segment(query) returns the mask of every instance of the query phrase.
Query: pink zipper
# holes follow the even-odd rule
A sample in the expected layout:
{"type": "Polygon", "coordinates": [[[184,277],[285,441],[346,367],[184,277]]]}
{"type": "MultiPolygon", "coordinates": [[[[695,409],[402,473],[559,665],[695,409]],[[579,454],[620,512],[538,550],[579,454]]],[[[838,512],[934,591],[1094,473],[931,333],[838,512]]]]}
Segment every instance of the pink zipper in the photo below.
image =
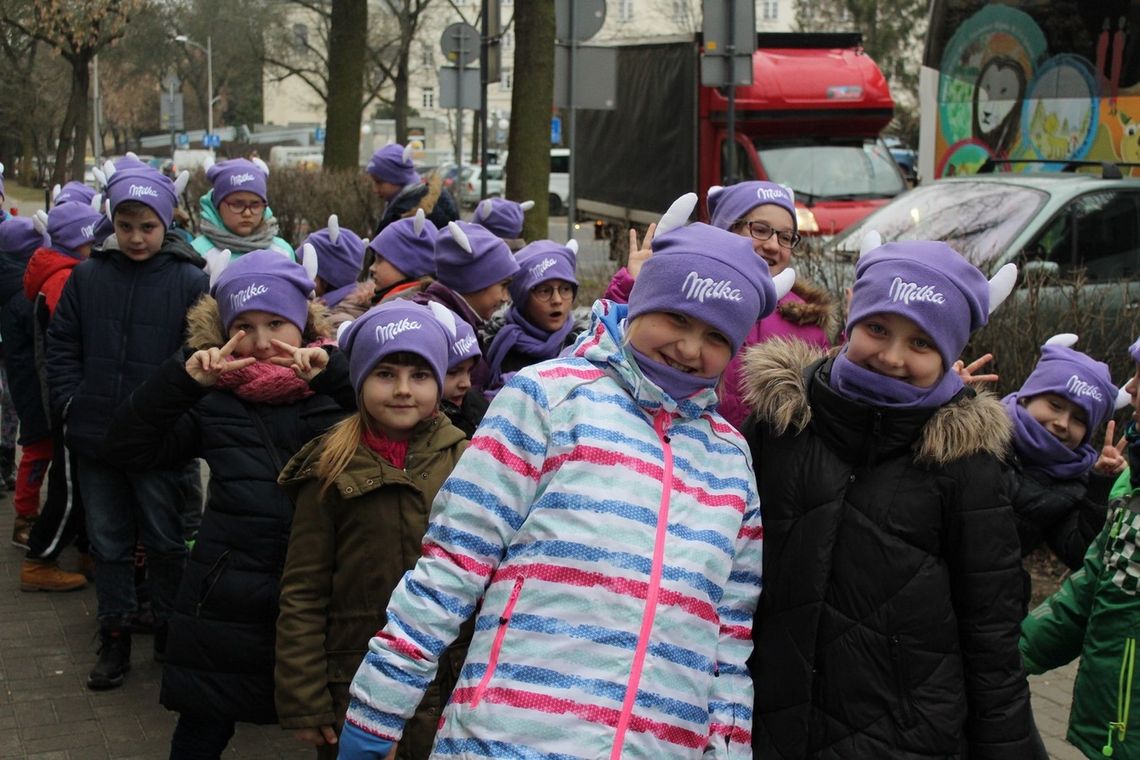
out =
{"type": "Polygon", "coordinates": [[[476,708],[496,668],[499,654],[505,634],[524,582],[524,577],[520,576],[516,579],[503,612],[499,619],[499,626],[494,639],[486,670],[476,689],[471,704],[472,709],[476,708]]]}
{"type": "Polygon", "coordinates": [[[621,712],[616,728],[614,744],[610,756],[611,760],[620,760],[624,738],[630,724],[645,660],[659,595],[664,556],[665,541],[667,536],[668,518],[673,475],[673,455],[667,431],[671,418],[668,412],[661,410],[654,416],[654,428],[663,448],[663,460],[662,493],[658,514],[651,573],[646,598],[645,610],[621,712]]]}

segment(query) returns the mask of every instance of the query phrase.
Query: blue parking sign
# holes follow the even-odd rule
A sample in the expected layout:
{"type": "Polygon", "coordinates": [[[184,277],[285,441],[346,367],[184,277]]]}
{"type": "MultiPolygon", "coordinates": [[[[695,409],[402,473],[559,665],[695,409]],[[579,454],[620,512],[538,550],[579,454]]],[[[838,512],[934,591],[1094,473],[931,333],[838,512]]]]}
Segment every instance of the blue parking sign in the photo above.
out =
{"type": "Polygon", "coordinates": [[[325,142],[327,131],[325,127],[316,127],[314,134],[315,141],[322,144],[325,142]]]}
{"type": "Polygon", "coordinates": [[[560,116],[553,116],[551,122],[551,143],[559,146],[562,142],[562,124],[560,116]]]}

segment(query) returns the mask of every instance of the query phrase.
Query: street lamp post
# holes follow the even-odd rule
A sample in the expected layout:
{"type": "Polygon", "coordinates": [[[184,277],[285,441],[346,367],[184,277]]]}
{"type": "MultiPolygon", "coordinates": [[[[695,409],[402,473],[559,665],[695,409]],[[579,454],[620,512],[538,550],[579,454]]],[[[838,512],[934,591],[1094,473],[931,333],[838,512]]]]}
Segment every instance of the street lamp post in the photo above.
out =
{"type": "Polygon", "coordinates": [[[213,135],[213,106],[215,101],[212,68],[212,36],[207,36],[207,44],[204,46],[192,40],[186,35],[180,34],[173,37],[174,41],[182,43],[199,49],[205,52],[207,56],[208,82],[208,93],[207,136],[213,135]]]}

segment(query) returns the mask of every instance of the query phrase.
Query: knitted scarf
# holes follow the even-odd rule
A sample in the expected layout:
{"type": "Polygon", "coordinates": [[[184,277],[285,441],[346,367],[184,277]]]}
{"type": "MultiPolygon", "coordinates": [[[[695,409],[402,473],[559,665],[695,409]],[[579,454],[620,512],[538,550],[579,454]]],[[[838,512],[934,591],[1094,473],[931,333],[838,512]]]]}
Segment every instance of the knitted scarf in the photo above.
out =
{"type": "Polygon", "coordinates": [[[1002,402],[1013,424],[1013,448],[1027,470],[1040,472],[1049,477],[1060,480],[1069,480],[1077,478],[1089,471],[1097,461],[1099,454],[1093,446],[1086,442],[1071,450],[1033,418],[1027,409],[1018,402],[1018,393],[1012,393],[1003,398],[1002,402]]]}
{"type": "Polygon", "coordinates": [[[261,225],[255,229],[247,236],[239,236],[221,225],[216,224],[204,215],[200,223],[201,234],[208,238],[218,249],[228,249],[236,253],[241,253],[257,250],[269,249],[279,231],[279,225],[275,217],[264,218],[261,225]]]}
{"type": "Polygon", "coordinates": [[[541,329],[527,320],[513,304],[506,313],[504,324],[494,337],[487,353],[487,361],[491,368],[491,379],[487,387],[494,388],[499,387],[502,371],[502,363],[511,350],[517,348],[521,353],[534,358],[536,362],[555,358],[563,348],[566,338],[573,328],[573,318],[569,313],[565,322],[559,330],[550,332],[541,329]]]}
{"type": "Polygon", "coordinates": [[[366,428],[361,437],[361,442],[371,450],[394,466],[401,469],[405,467],[408,444],[408,440],[398,441],[391,440],[381,432],[375,432],[366,428]]]}
{"type": "MultiPolygon", "coordinates": [[[[229,391],[245,402],[278,406],[291,404],[314,395],[307,382],[297,376],[291,368],[271,363],[259,361],[247,366],[221,375],[213,388],[229,391]]],[[[306,347],[332,345],[332,341],[323,338],[309,344],[306,347]]]]}
{"type": "Polygon", "coordinates": [[[868,370],[850,361],[845,350],[834,359],[829,382],[831,388],[844,397],[872,406],[891,408],[935,408],[945,405],[963,388],[963,382],[955,372],[946,372],[938,383],[928,388],[924,388],[868,370]]]}

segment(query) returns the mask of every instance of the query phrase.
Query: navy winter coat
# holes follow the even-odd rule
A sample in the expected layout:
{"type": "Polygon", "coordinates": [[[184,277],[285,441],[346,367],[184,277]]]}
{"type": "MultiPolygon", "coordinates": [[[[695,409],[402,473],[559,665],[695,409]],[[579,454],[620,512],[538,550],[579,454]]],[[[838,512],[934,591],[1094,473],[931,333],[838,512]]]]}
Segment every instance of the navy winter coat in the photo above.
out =
{"type": "Polygon", "coordinates": [[[115,409],[183,344],[186,312],[208,289],[208,277],[203,270],[205,261],[179,237],[168,233],[159,254],[143,262],[134,262],[118,250],[96,250],[90,259],[75,267],[48,327],[47,364],[51,409],[66,419],[67,443],[73,452],[83,456],[99,458],[103,439],[115,409]]]}
{"type": "Polygon", "coordinates": [[[5,252],[0,255],[0,336],[2,336],[7,377],[9,388],[20,423],[18,444],[26,445],[45,438],[51,434],[36,364],[34,307],[23,292],[23,277],[30,256],[19,256],[5,252]]]}

